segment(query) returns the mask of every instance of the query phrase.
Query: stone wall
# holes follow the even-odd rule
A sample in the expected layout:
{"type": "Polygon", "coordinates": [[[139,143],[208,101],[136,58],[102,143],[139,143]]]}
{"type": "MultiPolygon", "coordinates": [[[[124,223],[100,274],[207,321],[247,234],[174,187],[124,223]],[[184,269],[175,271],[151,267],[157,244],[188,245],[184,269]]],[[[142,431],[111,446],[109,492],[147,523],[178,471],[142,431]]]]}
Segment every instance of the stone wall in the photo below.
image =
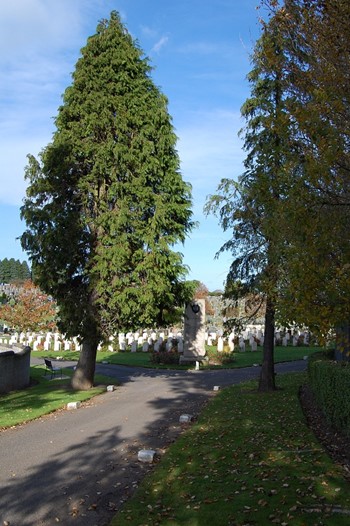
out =
{"type": "Polygon", "coordinates": [[[30,382],[30,360],[31,348],[28,346],[24,347],[20,346],[18,347],[14,346],[10,349],[0,349],[0,393],[6,393],[11,391],[25,388],[29,386],[30,382]]]}

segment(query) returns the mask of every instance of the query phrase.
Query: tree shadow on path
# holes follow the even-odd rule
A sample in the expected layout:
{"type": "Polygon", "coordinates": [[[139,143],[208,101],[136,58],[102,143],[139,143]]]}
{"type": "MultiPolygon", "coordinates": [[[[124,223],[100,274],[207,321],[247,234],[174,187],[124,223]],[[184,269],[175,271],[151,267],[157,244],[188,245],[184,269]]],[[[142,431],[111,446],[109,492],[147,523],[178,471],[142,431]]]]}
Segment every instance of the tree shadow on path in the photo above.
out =
{"type": "Polygon", "coordinates": [[[213,386],[231,385],[252,378],[257,378],[259,371],[255,369],[205,372],[190,372],[142,370],[123,367],[98,365],[96,371],[116,378],[120,384],[115,391],[98,396],[75,411],[61,411],[25,425],[3,431],[0,435],[1,443],[1,462],[0,523],[25,526],[47,526],[59,523],[69,526],[107,526],[117,511],[135,490],[147,472],[155,466],[138,462],[137,454],[140,449],[155,449],[159,458],[186,426],[179,422],[181,414],[191,414],[196,418],[210,397],[214,395],[213,386]]]}

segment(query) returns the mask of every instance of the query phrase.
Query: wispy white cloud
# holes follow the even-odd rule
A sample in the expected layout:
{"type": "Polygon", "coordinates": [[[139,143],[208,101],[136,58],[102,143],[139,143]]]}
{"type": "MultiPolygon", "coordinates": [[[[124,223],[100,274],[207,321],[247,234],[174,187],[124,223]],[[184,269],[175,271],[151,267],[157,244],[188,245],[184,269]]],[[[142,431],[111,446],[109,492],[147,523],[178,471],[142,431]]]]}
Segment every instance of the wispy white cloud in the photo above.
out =
{"type": "Polygon", "coordinates": [[[47,141],[47,138],[40,139],[39,137],[32,138],[28,137],[16,140],[16,141],[2,137],[0,143],[0,202],[6,204],[17,206],[21,205],[25,195],[26,183],[24,179],[25,166],[27,165],[27,154],[30,153],[34,155],[38,154],[47,141]]]}
{"type": "Polygon", "coordinates": [[[27,162],[26,155],[30,153],[36,154],[50,141],[53,127],[53,119],[61,102],[61,94],[70,82],[70,74],[78,57],[81,45],[85,43],[82,12],[83,5],[81,0],[74,2],[67,0],[14,0],[0,3],[0,45],[4,51],[0,56],[0,112],[2,117],[0,123],[0,203],[19,205],[25,193],[24,168],[27,162]]]}
{"type": "Polygon", "coordinates": [[[154,52],[159,53],[162,48],[168,43],[169,39],[169,37],[167,36],[162,36],[153,46],[151,52],[154,52]]]}
{"type": "Polygon", "coordinates": [[[218,218],[213,215],[203,216],[203,209],[208,197],[215,193],[222,178],[236,179],[242,173],[245,154],[242,149],[243,145],[237,134],[243,123],[239,112],[232,112],[219,108],[208,111],[199,111],[186,114],[183,124],[177,127],[177,133],[179,138],[178,147],[183,177],[187,181],[191,181],[192,187],[194,220],[199,221],[199,225],[190,235],[185,244],[184,251],[186,255],[186,262],[190,268],[189,279],[201,279],[211,291],[222,286],[228,273],[232,259],[230,253],[222,253],[218,259],[214,257],[231,235],[231,232],[224,232],[219,224],[218,218]]]}
{"type": "Polygon", "coordinates": [[[242,125],[240,114],[235,112],[219,109],[206,112],[197,112],[187,116],[187,122],[178,128],[177,132],[179,139],[178,145],[184,179],[191,180],[195,190],[201,197],[200,202],[205,198],[204,193],[213,193],[222,178],[237,178],[242,171],[242,164],[244,156],[242,149],[242,142],[238,137],[238,132],[242,125]]]}
{"type": "Polygon", "coordinates": [[[65,47],[67,42],[71,43],[73,38],[78,38],[80,33],[80,2],[72,2],[68,0],[53,1],[33,0],[13,0],[9,2],[0,2],[0,45],[2,50],[6,49],[6,53],[1,54],[1,62],[5,63],[21,57],[25,60],[34,54],[43,56],[50,50],[65,47]]]}
{"type": "Polygon", "coordinates": [[[157,30],[149,26],[141,25],[141,31],[143,35],[147,38],[156,38],[158,33],[157,34],[157,30]]]}
{"type": "MultiPolygon", "coordinates": [[[[23,226],[18,221],[19,207],[25,194],[24,170],[28,153],[36,155],[50,142],[62,93],[71,82],[71,73],[88,36],[93,34],[100,19],[107,18],[113,9],[117,9],[131,34],[137,39],[142,37],[141,47],[155,58],[154,77],[158,86],[167,94],[179,141],[178,146],[183,177],[193,185],[194,219],[200,221],[200,226],[191,235],[185,248],[185,262],[192,267],[192,277],[201,280],[214,290],[217,282],[222,282],[227,272],[229,258],[223,257],[217,262],[212,259],[227,237],[222,231],[214,217],[204,218],[203,208],[207,195],[214,193],[222,177],[236,178],[242,171],[242,161],[245,155],[237,133],[243,124],[238,113],[247,84],[242,80],[249,70],[247,50],[238,37],[249,43],[250,33],[247,24],[255,24],[254,0],[245,0],[245,9],[241,9],[238,2],[220,1],[220,10],[210,1],[194,2],[190,9],[187,0],[179,0],[175,5],[152,0],[73,0],[0,0],[0,88],[0,222],[10,221],[18,236],[23,226]],[[203,8],[208,20],[202,20],[203,8]]],[[[15,256],[6,232],[1,249],[0,258],[15,256]]]]}

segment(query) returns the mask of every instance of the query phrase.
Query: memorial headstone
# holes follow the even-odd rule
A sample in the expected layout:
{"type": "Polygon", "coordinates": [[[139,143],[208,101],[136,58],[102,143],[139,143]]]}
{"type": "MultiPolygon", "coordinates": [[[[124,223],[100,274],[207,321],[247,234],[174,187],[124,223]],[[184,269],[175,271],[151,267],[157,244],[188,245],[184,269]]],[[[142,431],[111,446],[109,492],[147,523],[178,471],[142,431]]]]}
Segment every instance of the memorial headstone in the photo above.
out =
{"type": "Polygon", "coordinates": [[[245,352],[246,348],[245,347],[245,342],[243,338],[240,338],[239,341],[239,348],[240,352],[245,352]]]}
{"type": "Polygon", "coordinates": [[[228,343],[230,351],[231,352],[235,351],[234,350],[235,345],[234,342],[235,336],[234,332],[231,332],[228,338],[228,343]]]}
{"type": "Polygon", "coordinates": [[[218,337],[217,346],[217,351],[219,352],[223,352],[224,348],[224,340],[222,336],[220,336],[218,337]]]}
{"type": "Polygon", "coordinates": [[[194,362],[205,357],[206,352],[205,349],[205,299],[197,299],[199,300],[194,300],[188,303],[185,310],[184,333],[184,350],[183,354],[180,358],[180,363],[189,362],[194,362]]]}

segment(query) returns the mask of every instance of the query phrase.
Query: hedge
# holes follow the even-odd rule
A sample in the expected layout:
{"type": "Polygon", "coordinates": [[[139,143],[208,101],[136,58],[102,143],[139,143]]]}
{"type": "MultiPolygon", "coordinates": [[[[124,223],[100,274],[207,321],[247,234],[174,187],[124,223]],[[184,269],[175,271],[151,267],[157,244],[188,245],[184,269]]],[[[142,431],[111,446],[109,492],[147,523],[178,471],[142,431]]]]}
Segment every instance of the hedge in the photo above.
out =
{"type": "Polygon", "coordinates": [[[337,362],[330,360],[324,355],[317,354],[310,360],[308,368],[309,382],[313,393],[319,406],[323,411],[328,422],[338,430],[350,436],[350,364],[345,362],[337,362]]]}

